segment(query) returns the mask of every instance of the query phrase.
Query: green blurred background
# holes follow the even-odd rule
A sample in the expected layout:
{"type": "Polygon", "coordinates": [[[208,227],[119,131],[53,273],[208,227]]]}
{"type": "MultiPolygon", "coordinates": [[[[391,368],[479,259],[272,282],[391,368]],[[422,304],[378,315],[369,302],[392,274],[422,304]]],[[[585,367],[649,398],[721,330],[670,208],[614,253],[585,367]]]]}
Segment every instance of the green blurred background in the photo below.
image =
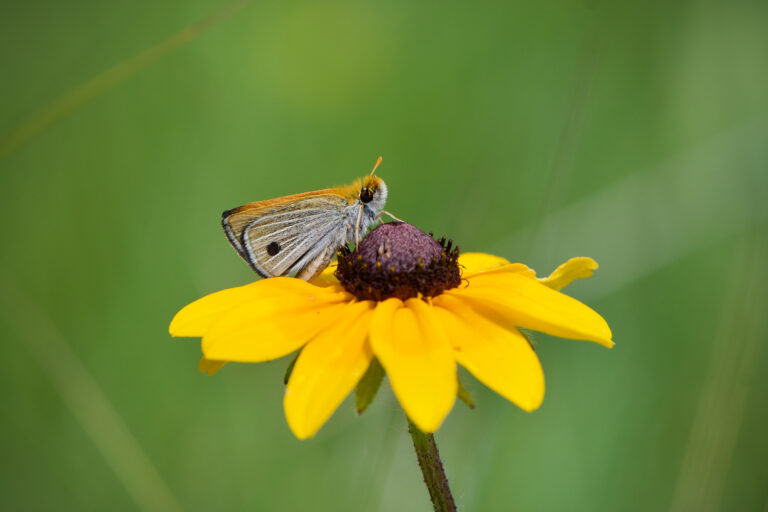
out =
{"type": "Polygon", "coordinates": [[[208,292],[248,282],[256,277],[227,243],[219,224],[220,211],[243,203],[350,182],[385,156],[379,172],[390,188],[389,210],[425,230],[450,236],[465,250],[494,252],[547,273],[570,256],[592,255],[602,266],[594,278],[574,284],[568,292],[596,308],[612,325],[616,348],[536,336],[547,379],[547,396],[540,411],[526,414],[467,377],[477,410],[457,404],[437,435],[458,505],[468,510],[765,510],[768,505],[767,295],[768,229],[768,3],[735,1],[434,3],[314,2],[248,3],[231,7],[224,1],[140,2],[65,2],[5,3],[0,9],[0,235],[0,335],[3,349],[0,494],[4,510],[430,510],[400,409],[386,383],[370,410],[358,418],[348,400],[314,439],[300,443],[289,431],[282,412],[282,378],[288,359],[257,365],[229,365],[212,379],[197,372],[199,341],[170,339],[167,325],[178,308],[208,292]]]}

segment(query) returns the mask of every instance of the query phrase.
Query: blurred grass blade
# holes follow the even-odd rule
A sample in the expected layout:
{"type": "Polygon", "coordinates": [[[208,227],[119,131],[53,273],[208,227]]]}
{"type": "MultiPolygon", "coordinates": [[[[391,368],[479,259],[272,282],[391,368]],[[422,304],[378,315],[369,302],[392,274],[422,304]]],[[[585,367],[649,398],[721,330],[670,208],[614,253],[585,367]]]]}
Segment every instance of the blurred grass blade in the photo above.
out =
{"type": "Polygon", "coordinates": [[[45,314],[33,305],[25,301],[20,288],[11,285],[7,279],[3,279],[0,297],[4,319],[18,337],[73,415],[80,424],[132,499],[141,510],[164,512],[182,510],[181,506],[138,442],[99,386],[45,314]]]}
{"type": "Polygon", "coordinates": [[[768,332],[768,321],[763,309],[767,299],[764,284],[766,280],[765,263],[768,259],[767,244],[755,236],[747,242],[731,267],[733,276],[728,296],[722,308],[720,326],[710,354],[710,366],[699,397],[698,409],[694,417],[670,510],[675,511],[720,511],[726,481],[729,476],[751,386],[757,355],[768,332]]]}
{"type": "Polygon", "coordinates": [[[531,225],[499,242],[491,251],[501,254],[514,254],[516,248],[532,246],[531,261],[537,266],[543,264],[552,268],[573,254],[589,254],[601,264],[600,279],[593,280],[580,296],[591,300],[608,295],[672,263],[696,250],[768,221],[768,207],[755,201],[753,196],[756,190],[764,190],[768,183],[768,176],[760,165],[768,156],[763,134],[768,130],[768,123],[757,118],[721,133],[649,170],[635,172],[547,215],[540,226],[531,225]],[[642,227],[642,231],[627,229],[628,225],[642,227]]]}
{"type": "Polygon", "coordinates": [[[583,114],[586,109],[594,80],[597,73],[600,56],[600,52],[603,48],[601,36],[604,31],[594,28],[586,31],[585,38],[576,77],[568,107],[552,161],[547,177],[544,192],[544,196],[540,203],[538,211],[532,223],[535,227],[534,232],[538,233],[542,221],[550,211],[554,202],[567,184],[571,157],[582,122],[583,114]]]}
{"type": "Polygon", "coordinates": [[[63,95],[27,118],[0,138],[0,160],[4,159],[20,147],[44,131],[49,127],[95,97],[123,81],[177,48],[194,39],[204,31],[246,6],[252,0],[238,0],[221,9],[140,53],[123,61],[108,69],[63,95]]]}

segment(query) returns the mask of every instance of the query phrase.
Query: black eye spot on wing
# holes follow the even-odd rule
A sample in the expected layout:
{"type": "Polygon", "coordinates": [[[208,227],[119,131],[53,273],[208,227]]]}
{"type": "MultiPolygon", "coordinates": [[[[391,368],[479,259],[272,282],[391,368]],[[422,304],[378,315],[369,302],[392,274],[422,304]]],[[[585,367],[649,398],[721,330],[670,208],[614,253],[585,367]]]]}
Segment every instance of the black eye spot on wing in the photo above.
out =
{"type": "Polygon", "coordinates": [[[276,242],[272,241],[267,247],[267,251],[270,256],[274,256],[278,254],[281,249],[280,245],[276,242]]]}
{"type": "Polygon", "coordinates": [[[360,194],[360,198],[361,202],[365,203],[369,203],[373,198],[373,192],[368,188],[363,188],[360,194]]]}

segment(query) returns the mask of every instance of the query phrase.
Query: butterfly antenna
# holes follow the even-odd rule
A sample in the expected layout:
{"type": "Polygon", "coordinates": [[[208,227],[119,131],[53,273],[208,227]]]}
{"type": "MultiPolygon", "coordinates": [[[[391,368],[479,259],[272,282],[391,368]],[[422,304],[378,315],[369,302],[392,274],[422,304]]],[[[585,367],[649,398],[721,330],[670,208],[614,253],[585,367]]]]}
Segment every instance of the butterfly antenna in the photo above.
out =
{"type": "Polygon", "coordinates": [[[375,172],[377,168],[380,164],[382,161],[382,156],[379,156],[370,174],[372,176],[375,172]]]}

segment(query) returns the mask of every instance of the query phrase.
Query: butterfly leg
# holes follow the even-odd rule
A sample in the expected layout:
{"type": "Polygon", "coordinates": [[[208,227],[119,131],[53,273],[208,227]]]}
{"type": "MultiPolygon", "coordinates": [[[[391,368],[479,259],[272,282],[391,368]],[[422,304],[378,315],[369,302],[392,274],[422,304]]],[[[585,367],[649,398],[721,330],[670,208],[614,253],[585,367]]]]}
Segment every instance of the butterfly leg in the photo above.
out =
{"type": "Polygon", "coordinates": [[[394,220],[400,222],[406,222],[401,219],[400,219],[389,212],[385,210],[382,210],[382,213],[387,215],[393,219],[394,220]]]}
{"type": "Polygon", "coordinates": [[[359,243],[360,228],[361,224],[363,211],[363,206],[360,206],[355,228],[355,241],[356,247],[359,243]]]}

